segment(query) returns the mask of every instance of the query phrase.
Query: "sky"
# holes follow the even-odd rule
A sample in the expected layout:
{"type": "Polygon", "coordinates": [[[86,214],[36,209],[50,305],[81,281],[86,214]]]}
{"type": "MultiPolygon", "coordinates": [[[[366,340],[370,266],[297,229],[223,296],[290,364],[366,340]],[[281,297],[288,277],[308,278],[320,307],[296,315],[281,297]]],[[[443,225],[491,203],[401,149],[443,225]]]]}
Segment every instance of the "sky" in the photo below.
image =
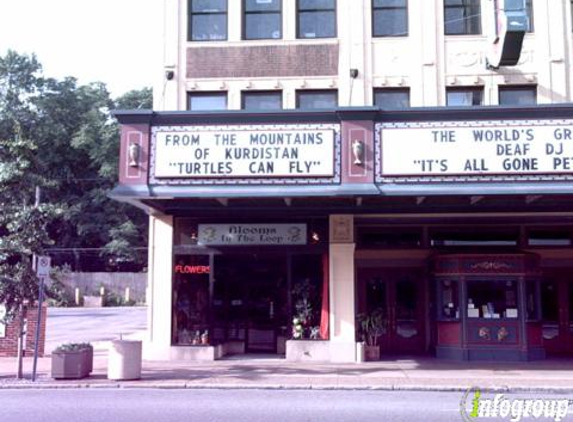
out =
{"type": "Polygon", "coordinates": [[[161,63],[160,47],[162,34],[162,0],[0,0],[0,56],[4,55],[9,48],[21,54],[35,53],[43,68],[44,76],[60,79],[67,76],[75,76],[81,85],[93,82],[104,82],[114,98],[130,90],[152,86],[161,63]]]}

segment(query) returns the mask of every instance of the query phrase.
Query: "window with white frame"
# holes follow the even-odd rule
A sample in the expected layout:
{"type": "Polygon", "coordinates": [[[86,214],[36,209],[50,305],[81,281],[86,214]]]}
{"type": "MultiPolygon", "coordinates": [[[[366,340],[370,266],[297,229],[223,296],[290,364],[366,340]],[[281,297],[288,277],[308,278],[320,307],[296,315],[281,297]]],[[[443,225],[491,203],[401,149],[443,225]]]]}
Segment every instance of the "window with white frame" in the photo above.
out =
{"type": "Polygon", "coordinates": [[[533,105],[537,104],[537,85],[527,85],[523,86],[499,86],[499,105],[507,105],[516,106],[533,105]]]}
{"type": "Polygon", "coordinates": [[[446,35],[462,35],[481,34],[481,13],[480,0],[444,0],[444,27],[446,35]]]}
{"type": "Polygon", "coordinates": [[[408,36],[408,4],[407,0],[372,0],[372,36],[377,37],[402,36],[408,36]]]}
{"type": "Polygon", "coordinates": [[[204,111],[227,110],[227,92],[217,92],[202,92],[188,93],[188,110],[195,111],[204,111]]]}
{"type": "Polygon", "coordinates": [[[278,110],[282,109],[282,91],[249,91],[242,93],[242,109],[247,110],[278,110]]]}
{"type": "Polygon", "coordinates": [[[188,0],[188,41],[218,41],[227,39],[227,0],[188,0]]]}
{"type": "Polygon", "coordinates": [[[446,89],[446,102],[447,106],[479,106],[483,105],[483,87],[457,87],[453,88],[451,87],[446,89]]]}
{"type": "Polygon", "coordinates": [[[244,9],[243,30],[243,38],[247,40],[260,39],[278,39],[282,38],[282,0],[243,0],[244,9]]]}
{"type": "Polygon", "coordinates": [[[336,0],[297,0],[297,38],[331,38],[336,37],[336,0]]]}
{"type": "Polygon", "coordinates": [[[337,107],[338,103],[338,94],[336,90],[300,90],[296,92],[296,109],[328,109],[337,107]]]}
{"type": "Polygon", "coordinates": [[[380,107],[384,109],[404,109],[410,107],[410,92],[409,88],[378,88],[374,90],[374,105],[380,107]]]}

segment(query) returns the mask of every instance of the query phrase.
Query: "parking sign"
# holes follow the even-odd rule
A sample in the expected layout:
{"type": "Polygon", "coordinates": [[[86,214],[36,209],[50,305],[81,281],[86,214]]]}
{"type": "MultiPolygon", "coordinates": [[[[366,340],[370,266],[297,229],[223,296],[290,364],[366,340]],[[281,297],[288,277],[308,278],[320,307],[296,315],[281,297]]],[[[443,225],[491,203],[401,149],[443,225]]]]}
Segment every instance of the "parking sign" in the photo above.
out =
{"type": "Polygon", "coordinates": [[[49,277],[49,275],[51,264],[51,258],[47,256],[38,256],[37,259],[37,276],[40,277],[49,277]]]}

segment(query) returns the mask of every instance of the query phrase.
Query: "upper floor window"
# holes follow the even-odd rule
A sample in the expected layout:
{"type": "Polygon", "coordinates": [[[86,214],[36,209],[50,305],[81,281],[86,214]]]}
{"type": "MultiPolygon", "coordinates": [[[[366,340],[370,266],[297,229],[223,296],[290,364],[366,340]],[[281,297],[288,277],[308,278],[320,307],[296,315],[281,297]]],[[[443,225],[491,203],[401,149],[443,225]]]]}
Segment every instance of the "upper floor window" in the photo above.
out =
{"type": "Polygon", "coordinates": [[[296,92],[296,109],[324,109],[337,107],[338,103],[338,95],[336,90],[302,90],[296,92]]]}
{"type": "Polygon", "coordinates": [[[198,92],[196,93],[188,93],[188,109],[192,111],[202,111],[227,110],[227,92],[198,92]]]}
{"type": "Polygon", "coordinates": [[[537,95],[537,87],[534,85],[528,86],[499,86],[499,105],[511,105],[515,106],[528,105],[535,105],[537,102],[536,93],[537,95]]]}
{"type": "Polygon", "coordinates": [[[408,35],[408,19],[407,0],[372,0],[372,12],[373,22],[372,29],[374,37],[399,36],[404,36],[408,35]]]}
{"type": "Polygon", "coordinates": [[[242,93],[242,109],[247,110],[278,110],[282,109],[282,91],[251,91],[242,93]]]}
{"type": "Polygon", "coordinates": [[[329,38],[336,37],[336,0],[297,0],[297,38],[329,38]]]}
{"type": "Polygon", "coordinates": [[[206,41],[227,40],[227,0],[188,0],[188,41],[206,41]]]}
{"type": "Polygon", "coordinates": [[[526,0],[526,9],[527,15],[529,19],[529,28],[528,32],[534,32],[534,24],[533,5],[533,0],[526,0]]]}
{"type": "Polygon", "coordinates": [[[480,0],[444,0],[444,15],[445,35],[451,35],[481,34],[481,15],[480,0]]]}
{"type": "Polygon", "coordinates": [[[455,88],[447,88],[446,95],[447,106],[478,106],[483,105],[483,87],[457,87],[455,88]]]}
{"type": "Polygon", "coordinates": [[[386,109],[402,109],[410,107],[410,92],[408,88],[386,88],[382,89],[374,89],[374,105],[386,109]]]}
{"type": "Polygon", "coordinates": [[[281,22],[282,16],[282,5],[281,0],[244,0],[244,23],[243,38],[248,40],[253,39],[278,39],[282,38],[282,26],[281,22]]]}

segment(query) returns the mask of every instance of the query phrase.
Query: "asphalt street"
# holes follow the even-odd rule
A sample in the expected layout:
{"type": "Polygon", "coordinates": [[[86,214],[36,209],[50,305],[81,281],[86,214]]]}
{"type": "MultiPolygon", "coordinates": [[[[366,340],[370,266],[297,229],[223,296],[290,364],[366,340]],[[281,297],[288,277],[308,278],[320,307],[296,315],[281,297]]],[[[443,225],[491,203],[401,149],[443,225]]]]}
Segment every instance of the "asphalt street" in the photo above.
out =
{"type": "MultiPolygon", "coordinates": [[[[0,391],[0,421],[69,422],[99,422],[103,421],[124,422],[190,422],[194,421],[207,422],[338,422],[459,422],[463,420],[460,409],[461,393],[431,392],[339,391],[235,390],[80,389],[64,390],[10,390],[0,391]]],[[[511,418],[487,418],[488,421],[507,421],[511,418]]],[[[533,420],[554,420],[545,418],[523,418],[522,421],[533,420]]],[[[510,398],[528,397],[520,394],[506,396],[510,398]]],[[[563,420],[573,419],[570,412],[563,420]]]]}
{"type": "Polygon", "coordinates": [[[71,342],[99,342],[117,339],[123,336],[144,331],[146,329],[147,307],[105,307],[103,308],[48,308],[46,331],[46,353],[48,354],[60,344],[71,342]]]}

